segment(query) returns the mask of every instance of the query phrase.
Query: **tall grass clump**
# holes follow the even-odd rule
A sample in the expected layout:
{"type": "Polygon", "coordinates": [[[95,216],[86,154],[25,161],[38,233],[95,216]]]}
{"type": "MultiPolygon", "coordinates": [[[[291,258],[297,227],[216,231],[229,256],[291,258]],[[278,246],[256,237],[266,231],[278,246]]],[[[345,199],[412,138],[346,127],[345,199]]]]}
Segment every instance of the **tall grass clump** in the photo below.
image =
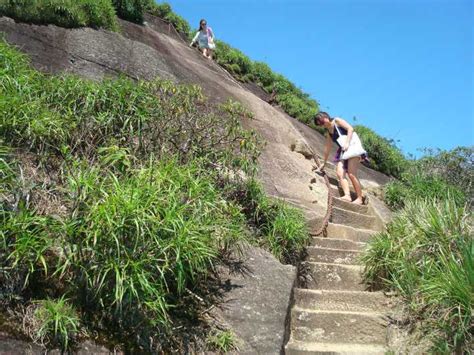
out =
{"type": "Polygon", "coordinates": [[[270,198],[264,193],[263,186],[257,181],[253,179],[244,182],[240,192],[239,201],[243,207],[243,211],[251,225],[258,231],[259,239],[259,244],[268,248],[281,262],[295,264],[300,258],[302,252],[309,242],[310,238],[302,212],[281,200],[270,198]]]}
{"type": "Polygon", "coordinates": [[[103,28],[116,31],[118,28],[115,11],[110,0],[5,0],[0,3],[0,16],[8,16],[18,21],[39,24],[54,24],[63,27],[69,28],[86,27],[103,28]]]}
{"type": "Polygon", "coordinates": [[[396,290],[405,301],[412,326],[419,330],[418,335],[430,339],[432,346],[431,351],[443,353],[460,353],[467,352],[472,344],[473,325],[472,318],[474,295],[474,268],[473,261],[474,247],[472,231],[472,215],[469,209],[458,205],[452,197],[442,201],[424,200],[409,201],[388,226],[386,231],[379,233],[371,242],[362,259],[365,265],[364,275],[366,280],[376,288],[396,290]]]}
{"type": "Polygon", "coordinates": [[[75,252],[68,255],[67,262],[74,271],[73,285],[84,298],[83,303],[89,308],[96,309],[132,329],[139,327],[161,325],[170,326],[169,311],[180,305],[182,295],[187,288],[192,288],[204,279],[221,253],[245,235],[244,219],[236,205],[226,202],[209,173],[196,162],[181,166],[175,162],[152,164],[134,171],[130,171],[129,175],[119,178],[112,174],[103,176],[96,170],[82,171],[82,177],[70,180],[70,190],[73,201],[78,195],[76,191],[82,191],[80,201],[73,202],[76,207],[72,212],[73,218],[69,228],[68,243],[75,252]],[[95,187],[89,186],[93,180],[95,187]]]}
{"type": "Polygon", "coordinates": [[[29,323],[29,331],[36,342],[45,345],[54,346],[58,346],[63,350],[71,350],[74,341],[80,330],[80,319],[75,309],[69,304],[67,299],[63,297],[57,300],[49,299],[38,301],[35,308],[31,319],[27,319],[25,323],[29,323]]]}
{"type": "Polygon", "coordinates": [[[441,151],[425,150],[426,155],[414,161],[410,161],[405,170],[400,176],[398,180],[394,180],[386,185],[384,193],[384,199],[387,204],[394,209],[398,209],[403,207],[406,201],[426,198],[439,200],[443,200],[449,197],[453,198],[459,206],[467,202],[471,204],[474,199],[473,189],[474,183],[474,164],[473,149],[466,147],[458,147],[450,151],[441,151]]]}

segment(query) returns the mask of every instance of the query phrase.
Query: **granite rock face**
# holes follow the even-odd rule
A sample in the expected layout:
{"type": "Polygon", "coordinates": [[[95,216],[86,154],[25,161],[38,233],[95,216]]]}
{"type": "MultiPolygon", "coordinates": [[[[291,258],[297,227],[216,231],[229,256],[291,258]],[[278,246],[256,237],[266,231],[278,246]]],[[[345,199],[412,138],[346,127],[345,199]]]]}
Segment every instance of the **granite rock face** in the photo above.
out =
{"type": "Polygon", "coordinates": [[[219,273],[224,284],[225,291],[223,302],[214,310],[213,315],[233,331],[238,338],[238,354],[279,354],[284,344],[285,336],[285,324],[289,310],[292,289],[296,276],[296,268],[290,265],[282,265],[269,253],[259,248],[247,247],[240,258],[234,266],[220,267],[219,273]]]}

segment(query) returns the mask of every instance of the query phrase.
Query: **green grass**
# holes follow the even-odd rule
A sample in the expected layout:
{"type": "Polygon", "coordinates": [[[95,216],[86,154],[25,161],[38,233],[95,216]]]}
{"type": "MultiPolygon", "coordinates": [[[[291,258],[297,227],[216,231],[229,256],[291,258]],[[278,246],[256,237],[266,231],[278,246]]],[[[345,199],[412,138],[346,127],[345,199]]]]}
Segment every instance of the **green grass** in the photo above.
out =
{"type": "Polygon", "coordinates": [[[35,322],[35,340],[41,344],[58,345],[63,350],[70,350],[72,344],[80,329],[80,320],[78,314],[70,304],[68,304],[68,300],[63,297],[57,300],[50,300],[52,299],[42,300],[37,302],[37,308],[34,313],[35,322]]]}
{"type": "Polygon", "coordinates": [[[422,330],[416,335],[428,338],[432,344],[432,351],[445,353],[452,352],[460,353],[467,351],[472,341],[472,325],[471,320],[474,296],[474,273],[473,260],[474,246],[472,236],[472,216],[468,208],[458,206],[452,197],[442,201],[425,200],[409,201],[388,226],[386,231],[379,234],[370,242],[368,250],[363,257],[365,279],[376,288],[391,289],[397,291],[406,303],[412,324],[422,330]]]}
{"type": "Polygon", "coordinates": [[[301,253],[309,243],[310,239],[304,217],[301,211],[280,200],[270,198],[265,195],[262,185],[254,179],[244,182],[239,200],[244,208],[243,210],[250,224],[257,228],[259,236],[259,244],[266,247],[282,262],[287,263],[296,264],[301,257],[301,253]]]}
{"type": "Polygon", "coordinates": [[[82,27],[88,27],[103,28],[116,31],[118,27],[114,8],[110,0],[5,0],[0,3],[0,16],[8,16],[18,21],[39,24],[54,24],[63,27],[71,28],[82,27]]]}
{"type": "Polygon", "coordinates": [[[236,337],[232,331],[227,330],[225,331],[215,331],[208,336],[207,340],[207,344],[212,350],[221,352],[226,353],[233,350],[238,352],[237,342],[236,337]]]}

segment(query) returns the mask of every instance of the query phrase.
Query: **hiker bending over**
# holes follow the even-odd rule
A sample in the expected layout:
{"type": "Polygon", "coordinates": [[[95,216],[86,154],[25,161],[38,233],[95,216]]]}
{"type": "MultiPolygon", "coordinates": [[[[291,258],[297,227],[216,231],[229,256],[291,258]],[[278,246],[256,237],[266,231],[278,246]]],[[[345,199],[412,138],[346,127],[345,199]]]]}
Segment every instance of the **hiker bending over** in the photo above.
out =
{"type": "Polygon", "coordinates": [[[333,141],[339,146],[334,161],[337,163],[336,170],[340,185],[345,195],[341,199],[348,201],[352,200],[350,194],[349,183],[346,178],[346,174],[351,181],[358,198],[351,202],[358,204],[363,204],[363,197],[360,183],[357,177],[357,173],[361,160],[367,159],[367,155],[360,142],[359,138],[351,125],[341,118],[336,118],[332,119],[326,112],[319,112],[314,119],[315,124],[326,128],[326,141],[324,157],[324,162],[320,169],[322,172],[324,170],[330,151],[333,141]]]}
{"type": "Polygon", "coordinates": [[[203,18],[200,22],[199,29],[195,36],[190,44],[192,47],[197,41],[198,47],[204,56],[209,59],[212,59],[213,51],[215,49],[214,38],[213,30],[209,27],[207,27],[207,22],[203,18]]]}

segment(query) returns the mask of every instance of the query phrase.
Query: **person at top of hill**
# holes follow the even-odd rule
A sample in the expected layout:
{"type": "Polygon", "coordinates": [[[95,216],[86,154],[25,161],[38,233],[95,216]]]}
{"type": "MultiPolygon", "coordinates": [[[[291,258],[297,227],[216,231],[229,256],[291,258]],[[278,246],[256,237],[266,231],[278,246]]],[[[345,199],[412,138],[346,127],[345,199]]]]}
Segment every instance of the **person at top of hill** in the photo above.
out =
{"type": "Polygon", "coordinates": [[[189,45],[192,46],[197,42],[199,48],[204,56],[209,59],[212,59],[213,53],[214,48],[215,50],[214,38],[214,34],[211,28],[207,26],[207,23],[205,19],[201,19],[199,26],[199,29],[189,45]]]}
{"type": "Polygon", "coordinates": [[[319,112],[314,119],[314,123],[319,126],[323,126],[327,130],[326,135],[326,140],[324,156],[324,162],[320,169],[323,172],[330,152],[333,141],[337,144],[338,148],[334,160],[336,163],[336,173],[341,187],[344,193],[343,200],[350,201],[356,204],[364,204],[361,186],[357,174],[361,160],[367,160],[367,155],[361,144],[360,140],[352,126],[343,119],[337,117],[333,119],[325,112],[319,112]],[[349,184],[346,178],[346,174],[352,182],[355,191],[357,195],[356,199],[352,201],[350,193],[349,184]]]}

